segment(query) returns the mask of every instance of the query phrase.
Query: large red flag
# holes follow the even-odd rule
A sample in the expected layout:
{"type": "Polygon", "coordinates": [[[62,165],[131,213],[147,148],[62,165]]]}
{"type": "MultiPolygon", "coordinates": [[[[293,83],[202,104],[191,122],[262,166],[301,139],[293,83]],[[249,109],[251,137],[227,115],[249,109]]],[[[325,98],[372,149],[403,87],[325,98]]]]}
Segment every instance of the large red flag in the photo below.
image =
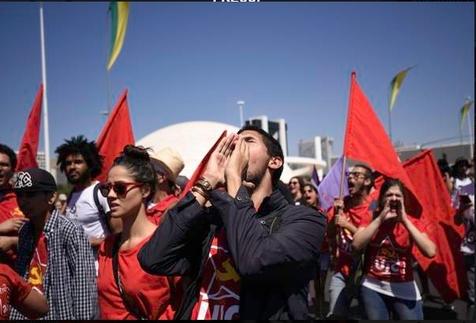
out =
{"type": "Polygon", "coordinates": [[[110,168],[114,160],[120,153],[123,149],[125,145],[135,143],[129,112],[127,101],[127,90],[125,90],[111,113],[96,142],[100,155],[104,157],[102,173],[96,178],[100,181],[105,181],[110,168]]]}
{"type": "Polygon", "coordinates": [[[466,276],[463,257],[460,250],[464,228],[455,224],[454,217],[455,210],[451,207],[451,199],[436,162],[430,150],[426,150],[405,162],[403,166],[417,191],[423,212],[420,220],[426,227],[426,233],[437,246],[437,254],[433,259],[425,258],[415,245],[412,253],[427,274],[445,302],[449,303],[458,298],[462,298],[466,290],[466,276]]]}
{"type": "Polygon", "coordinates": [[[204,157],[197,167],[181,193],[179,199],[183,198],[186,194],[192,187],[200,177],[203,173],[211,155],[221,140],[226,136],[227,132],[226,130],[222,132],[222,133],[218,139],[210,149],[204,157]]]}
{"type": "Polygon", "coordinates": [[[41,111],[43,95],[43,85],[41,84],[30,112],[18,154],[18,160],[16,170],[18,171],[23,170],[29,168],[38,167],[36,159],[38,149],[39,141],[39,137],[41,118],[41,111]]]}
{"type": "Polygon", "coordinates": [[[403,168],[396,152],[381,123],[368,100],[356,80],[356,73],[352,71],[350,89],[349,104],[343,154],[348,158],[367,163],[371,167],[376,171],[388,177],[399,179],[410,193],[410,196],[416,209],[410,211],[413,216],[419,216],[421,210],[415,189],[407,174],[403,168]]]}

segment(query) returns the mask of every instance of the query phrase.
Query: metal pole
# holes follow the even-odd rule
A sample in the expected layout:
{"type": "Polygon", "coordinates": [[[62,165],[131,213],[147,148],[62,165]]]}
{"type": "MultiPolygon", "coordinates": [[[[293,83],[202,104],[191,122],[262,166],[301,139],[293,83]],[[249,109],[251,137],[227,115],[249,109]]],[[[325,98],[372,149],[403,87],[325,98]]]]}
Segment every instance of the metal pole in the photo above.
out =
{"type": "Polygon", "coordinates": [[[391,111],[389,107],[389,135],[392,145],[393,145],[392,133],[391,120],[391,111]]]}
{"type": "Polygon", "coordinates": [[[41,45],[41,55],[42,77],[42,81],[44,89],[43,95],[44,123],[44,140],[45,160],[46,170],[50,172],[50,162],[49,139],[49,129],[48,120],[47,87],[46,70],[45,47],[44,25],[43,16],[43,5],[40,1],[40,23],[41,45]]]}
{"type": "Polygon", "coordinates": [[[467,117],[468,123],[469,132],[470,146],[470,157],[472,160],[474,156],[473,153],[473,134],[472,128],[471,121],[470,113],[471,115],[470,109],[469,109],[467,117]]]}

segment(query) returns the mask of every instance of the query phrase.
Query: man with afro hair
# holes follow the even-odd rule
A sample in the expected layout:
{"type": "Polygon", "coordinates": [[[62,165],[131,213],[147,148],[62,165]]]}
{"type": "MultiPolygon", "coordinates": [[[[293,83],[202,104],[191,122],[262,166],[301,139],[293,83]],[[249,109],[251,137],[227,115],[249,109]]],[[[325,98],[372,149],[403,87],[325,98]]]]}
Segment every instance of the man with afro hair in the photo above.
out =
{"type": "Polygon", "coordinates": [[[66,216],[81,226],[82,226],[91,244],[96,261],[96,271],[97,269],[97,251],[99,246],[106,236],[110,234],[110,224],[115,228],[117,224],[112,224],[108,222],[108,217],[110,210],[107,200],[98,192],[98,186],[99,182],[95,179],[101,172],[103,164],[103,158],[99,153],[98,149],[94,141],[88,141],[84,136],[80,135],[67,140],[54,151],[58,154],[57,164],[65,175],[68,181],[73,187],[67,199],[66,216]]]}

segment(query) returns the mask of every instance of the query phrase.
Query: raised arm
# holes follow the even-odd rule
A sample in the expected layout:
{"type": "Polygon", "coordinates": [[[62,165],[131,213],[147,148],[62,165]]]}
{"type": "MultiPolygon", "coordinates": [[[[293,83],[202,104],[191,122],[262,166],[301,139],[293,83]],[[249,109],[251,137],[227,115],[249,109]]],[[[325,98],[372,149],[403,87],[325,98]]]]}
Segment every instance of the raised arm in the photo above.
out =
{"type": "Polygon", "coordinates": [[[162,275],[181,275],[188,274],[201,259],[203,243],[210,233],[210,225],[207,220],[205,210],[196,200],[192,193],[188,193],[177,205],[166,213],[163,221],[156,230],[151,238],[141,249],[138,255],[138,259],[141,266],[145,271],[151,274],[162,275]]]}

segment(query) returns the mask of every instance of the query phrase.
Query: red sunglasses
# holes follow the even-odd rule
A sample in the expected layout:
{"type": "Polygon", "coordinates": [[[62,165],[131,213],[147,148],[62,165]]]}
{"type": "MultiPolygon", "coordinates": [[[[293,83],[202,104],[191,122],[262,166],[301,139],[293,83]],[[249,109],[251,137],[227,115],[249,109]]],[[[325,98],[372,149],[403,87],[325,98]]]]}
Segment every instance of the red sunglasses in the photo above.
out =
{"type": "Polygon", "coordinates": [[[119,198],[125,198],[128,192],[134,188],[139,187],[143,185],[142,183],[130,182],[116,182],[113,184],[109,182],[107,182],[99,184],[99,190],[101,194],[105,197],[109,195],[110,190],[112,189],[119,198]]]}

